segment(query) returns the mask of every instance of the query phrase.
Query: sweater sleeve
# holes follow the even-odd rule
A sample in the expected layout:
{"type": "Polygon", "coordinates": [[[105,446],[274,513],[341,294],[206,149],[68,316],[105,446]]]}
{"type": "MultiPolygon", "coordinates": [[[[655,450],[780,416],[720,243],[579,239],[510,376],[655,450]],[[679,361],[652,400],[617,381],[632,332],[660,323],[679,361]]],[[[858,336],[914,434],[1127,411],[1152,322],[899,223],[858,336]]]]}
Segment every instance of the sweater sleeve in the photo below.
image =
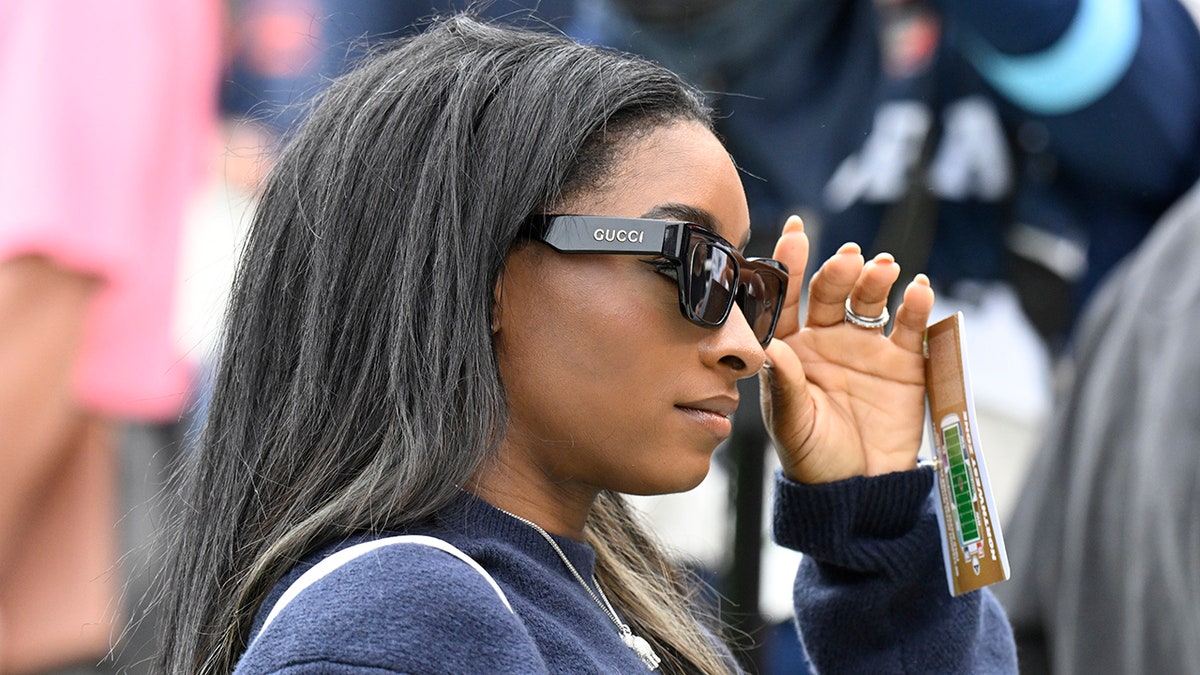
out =
{"type": "Polygon", "coordinates": [[[507,607],[482,575],[451,555],[423,545],[395,545],[380,548],[349,562],[297,595],[245,652],[235,670],[236,675],[323,673],[374,675],[385,673],[544,673],[548,670],[523,622],[507,607]]]}
{"type": "Polygon", "coordinates": [[[947,591],[932,495],[933,470],[926,468],[874,477],[860,477],[823,485],[802,485],[777,475],[774,522],[777,543],[805,554],[795,579],[794,597],[797,625],[804,646],[815,667],[822,672],[1016,673],[1017,669],[1012,633],[1002,609],[987,589],[953,597],[947,591]]]}

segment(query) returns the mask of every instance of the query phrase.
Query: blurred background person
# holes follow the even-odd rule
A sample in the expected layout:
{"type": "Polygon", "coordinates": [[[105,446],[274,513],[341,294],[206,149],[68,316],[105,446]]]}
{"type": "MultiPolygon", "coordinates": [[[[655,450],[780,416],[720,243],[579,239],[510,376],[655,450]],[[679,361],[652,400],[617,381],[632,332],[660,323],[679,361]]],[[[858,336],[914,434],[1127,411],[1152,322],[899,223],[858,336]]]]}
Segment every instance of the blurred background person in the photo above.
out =
{"type": "Polygon", "coordinates": [[[871,247],[881,239],[896,240],[926,261],[908,274],[926,271],[952,295],[959,280],[1006,280],[1020,287],[1025,275],[1038,283],[1022,298],[1037,329],[1055,346],[1068,334],[1072,317],[1100,278],[1147,233],[1154,222],[1200,175],[1195,118],[1200,105],[1196,30],[1180,0],[1016,0],[998,5],[974,0],[860,0],[733,3],[729,0],[582,0],[571,29],[581,37],[644,54],[680,69],[708,88],[725,116],[721,130],[737,146],[747,146],[742,167],[752,176],[761,228],[780,221],[778,214],[801,208],[826,231],[825,248],[850,238],[871,247]],[[1036,263],[1066,288],[1053,295],[1049,280],[1019,266],[1036,263]]]}
{"type": "Polygon", "coordinates": [[[1005,528],[1013,579],[995,588],[1015,628],[1023,673],[1200,673],[1200,451],[1200,359],[1194,346],[1200,327],[1200,274],[1193,260],[1200,249],[1200,182],[1167,213],[1135,253],[1101,284],[1081,319],[1069,360],[1069,377],[1012,518],[1005,528]]]}
{"type": "Polygon", "coordinates": [[[485,3],[470,0],[231,0],[230,62],[221,89],[221,107],[229,121],[248,125],[264,135],[265,150],[271,149],[305,114],[307,102],[333,78],[345,72],[381,42],[406,36],[433,17],[472,8],[477,17],[514,23],[544,23],[561,26],[568,22],[574,9],[574,0],[493,0],[485,3]]]}
{"type": "Polygon", "coordinates": [[[159,423],[177,420],[191,388],[192,371],[172,346],[171,325],[178,237],[187,201],[206,168],[216,107],[220,5],[214,0],[117,0],[100,4],[63,0],[8,0],[0,5],[0,211],[0,523],[0,673],[49,673],[78,665],[88,672],[103,658],[122,628],[117,522],[120,511],[118,448],[122,422],[159,423]]]}

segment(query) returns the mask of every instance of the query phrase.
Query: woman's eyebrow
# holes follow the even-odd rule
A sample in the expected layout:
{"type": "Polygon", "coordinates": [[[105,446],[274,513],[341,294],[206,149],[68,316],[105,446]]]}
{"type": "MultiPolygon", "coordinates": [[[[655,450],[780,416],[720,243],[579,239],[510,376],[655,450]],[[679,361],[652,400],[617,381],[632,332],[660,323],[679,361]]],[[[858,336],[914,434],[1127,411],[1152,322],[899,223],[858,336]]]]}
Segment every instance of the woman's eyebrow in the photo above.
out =
{"type": "MultiPolygon", "coordinates": [[[[667,203],[656,206],[641,216],[645,218],[677,220],[689,222],[699,225],[714,232],[718,232],[717,219],[705,209],[681,203],[667,203]]],[[[739,249],[744,249],[749,241],[751,232],[748,230],[741,243],[735,244],[739,249]]]]}

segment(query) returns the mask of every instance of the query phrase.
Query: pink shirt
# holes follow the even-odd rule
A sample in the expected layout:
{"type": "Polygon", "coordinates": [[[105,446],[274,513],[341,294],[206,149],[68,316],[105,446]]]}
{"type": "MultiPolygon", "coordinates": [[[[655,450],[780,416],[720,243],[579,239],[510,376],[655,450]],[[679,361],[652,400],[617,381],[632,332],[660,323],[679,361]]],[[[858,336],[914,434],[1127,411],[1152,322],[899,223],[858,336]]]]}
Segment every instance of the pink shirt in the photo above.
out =
{"type": "Polygon", "coordinates": [[[192,370],[173,349],[170,331],[180,231],[185,208],[206,167],[215,121],[221,15],[218,0],[5,0],[0,3],[0,260],[28,254],[47,255],[63,266],[99,277],[104,282],[92,306],[75,378],[79,398],[88,408],[107,414],[144,419],[165,419],[178,415],[191,386],[192,370]]]}

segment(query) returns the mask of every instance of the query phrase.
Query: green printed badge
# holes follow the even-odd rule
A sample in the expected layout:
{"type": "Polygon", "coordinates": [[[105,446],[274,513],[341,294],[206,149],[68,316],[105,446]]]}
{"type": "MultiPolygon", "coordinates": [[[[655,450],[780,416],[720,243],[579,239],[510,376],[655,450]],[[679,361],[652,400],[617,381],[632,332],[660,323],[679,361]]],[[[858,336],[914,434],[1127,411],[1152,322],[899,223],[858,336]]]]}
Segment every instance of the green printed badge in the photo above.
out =
{"type": "Polygon", "coordinates": [[[926,387],[934,445],[936,451],[938,512],[948,589],[955,596],[1010,578],[1010,570],[980,442],[967,370],[962,313],[957,313],[927,328],[926,337],[926,387]]]}

